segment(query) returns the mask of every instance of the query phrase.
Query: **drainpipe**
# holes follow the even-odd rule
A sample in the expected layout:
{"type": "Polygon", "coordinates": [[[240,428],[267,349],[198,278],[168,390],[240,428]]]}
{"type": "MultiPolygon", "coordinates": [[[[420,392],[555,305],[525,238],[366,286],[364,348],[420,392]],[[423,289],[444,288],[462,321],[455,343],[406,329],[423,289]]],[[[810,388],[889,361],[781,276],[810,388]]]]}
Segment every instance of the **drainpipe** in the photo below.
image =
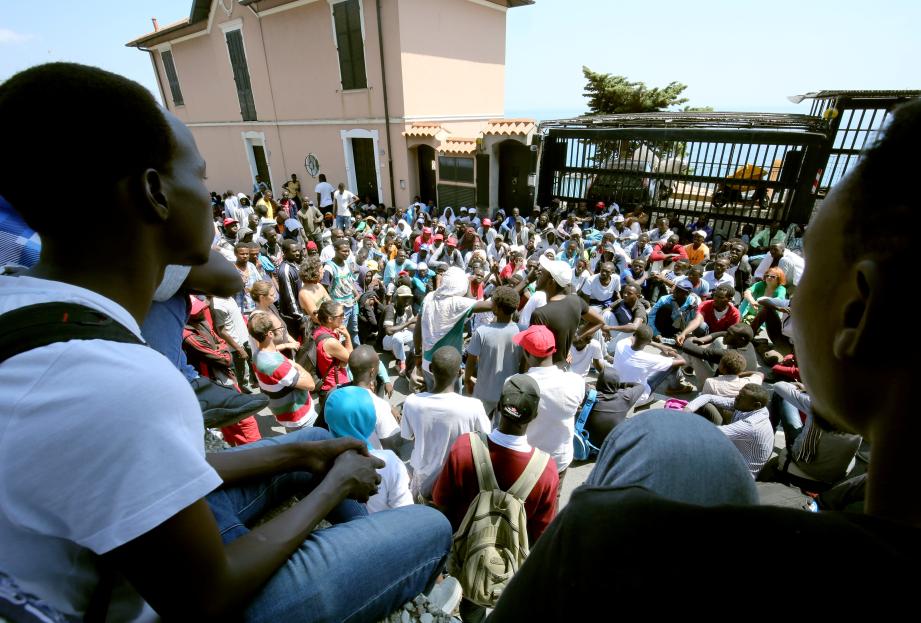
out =
{"type": "Polygon", "coordinates": [[[389,182],[392,204],[396,206],[391,137],[389,106],[384,57],[384,45],[382,32],[381,13],[381,0],[376,0],[376,14],[379,42],[380,64],[382,77],[385,120],[385,130],[387,141],[387,151],[389,182]]]}

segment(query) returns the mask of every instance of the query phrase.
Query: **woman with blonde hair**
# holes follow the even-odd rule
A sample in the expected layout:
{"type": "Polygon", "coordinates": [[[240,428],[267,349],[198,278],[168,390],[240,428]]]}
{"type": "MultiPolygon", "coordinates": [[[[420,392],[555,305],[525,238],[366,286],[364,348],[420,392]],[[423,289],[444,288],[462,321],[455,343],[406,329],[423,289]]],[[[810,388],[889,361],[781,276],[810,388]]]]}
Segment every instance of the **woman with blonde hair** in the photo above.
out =
{"type": "MultiPolygon", "coordinates": [[[[281,318],[275,305],[276,293],[274,285],[270,281],[260,280],[253,284],[249,291],[257,308],[250,315],[262,313],[270,314],[281,321],[281,318]]],[[[293,358],[294,351],[298,349],[300,345],[289,333],[286,328],[274,334],[274,342],[277,349],[290,358],[293,358]]],[[[251,338],[250,343],[254,358],[259,349],[258,344],[251,338]]]]}
{"type": "Polygon", "coordinates": [[[303,284],[298,294],[298,301],[301,308],[311,319],[313,326],[318,324],[317,310],[323,302],[330,299],[328,292],[320,282],[323,275],[323,265],[318,256],[312,256],[305,259],[300,266],[300,276],[303,284]]]}
{"type": "Polygon", "coordinates": [[[763,281],[757,281],[743,293],[743,299],[739,307],[740,314],[743,321],[750,323],[761,309],[757,299],[766,298],[786,299],[786,276],[783,270],[777,267],[773,267],[766,271],[763,281]]]}

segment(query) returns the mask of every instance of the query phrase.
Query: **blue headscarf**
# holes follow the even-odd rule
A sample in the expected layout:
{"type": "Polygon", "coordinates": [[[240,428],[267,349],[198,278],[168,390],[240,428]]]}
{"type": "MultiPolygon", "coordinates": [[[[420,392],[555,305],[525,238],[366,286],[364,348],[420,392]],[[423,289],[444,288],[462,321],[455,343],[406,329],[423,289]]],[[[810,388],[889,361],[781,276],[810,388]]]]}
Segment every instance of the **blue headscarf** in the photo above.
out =
{"type": "Polygon", "coordinates": [[[372,398],[368,390],[357,386],[348,386],[337,389],[328,395],[324,408],[324,417],[331,433],[336,437],[353,437],[366,443],[370,449],[369,437],[374,431],[376,423],[376,414],[372,398]]]}

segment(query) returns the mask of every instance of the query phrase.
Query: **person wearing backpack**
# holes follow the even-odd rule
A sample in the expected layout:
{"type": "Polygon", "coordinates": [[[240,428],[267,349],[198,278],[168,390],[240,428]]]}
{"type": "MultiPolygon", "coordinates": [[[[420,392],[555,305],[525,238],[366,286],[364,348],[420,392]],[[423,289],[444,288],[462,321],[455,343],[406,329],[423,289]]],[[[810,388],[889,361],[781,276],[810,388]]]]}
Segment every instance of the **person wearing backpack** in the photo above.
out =
{"type": "Polygon", "coordinates": [[[455,533],[448,570],[458,578],[464,591],[460,612],[464,623],[481,621],[485,618],[486,607],[494,604],[505,585],[527,556],[528,552],[555,516],[559,480],[555,464],[547,453],[530,445],[526,436],[528,425],[539,415],[540,389],[534,379],[524,374],[516,374],[504,383],[498,406],[499,426],[488,435],[474,432],[459,437],[454,444],[433,490],[433,502],[448,518],[455,533]],[[494,556],[476,556],[476,550],[490,554],[497,549],[504,568],[496,570],[489,562],[494,556]],[[496,525],[499,529],[488,542],[480,530],[487,525],[496,525]],[[481,450],[484,461],[479,466],[476,457],[481,450]],[[488,565],[490,571],[499,575],[481,574],[488,565]]]}

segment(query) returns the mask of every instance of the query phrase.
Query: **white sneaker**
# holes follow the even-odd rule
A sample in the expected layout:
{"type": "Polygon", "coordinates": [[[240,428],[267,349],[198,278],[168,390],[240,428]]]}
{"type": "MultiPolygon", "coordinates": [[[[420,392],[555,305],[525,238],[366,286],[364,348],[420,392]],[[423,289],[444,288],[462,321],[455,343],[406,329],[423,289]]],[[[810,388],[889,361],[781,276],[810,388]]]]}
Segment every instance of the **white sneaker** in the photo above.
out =
{"type": "Polygon", "coordinates": [[[438,608],[448,615],[452,614],[459,606],[462,596],[462,589],[457,579],[451,576],[445,576],[442,582],[436,584],[426,596],[434,608],[438,608]]]}

